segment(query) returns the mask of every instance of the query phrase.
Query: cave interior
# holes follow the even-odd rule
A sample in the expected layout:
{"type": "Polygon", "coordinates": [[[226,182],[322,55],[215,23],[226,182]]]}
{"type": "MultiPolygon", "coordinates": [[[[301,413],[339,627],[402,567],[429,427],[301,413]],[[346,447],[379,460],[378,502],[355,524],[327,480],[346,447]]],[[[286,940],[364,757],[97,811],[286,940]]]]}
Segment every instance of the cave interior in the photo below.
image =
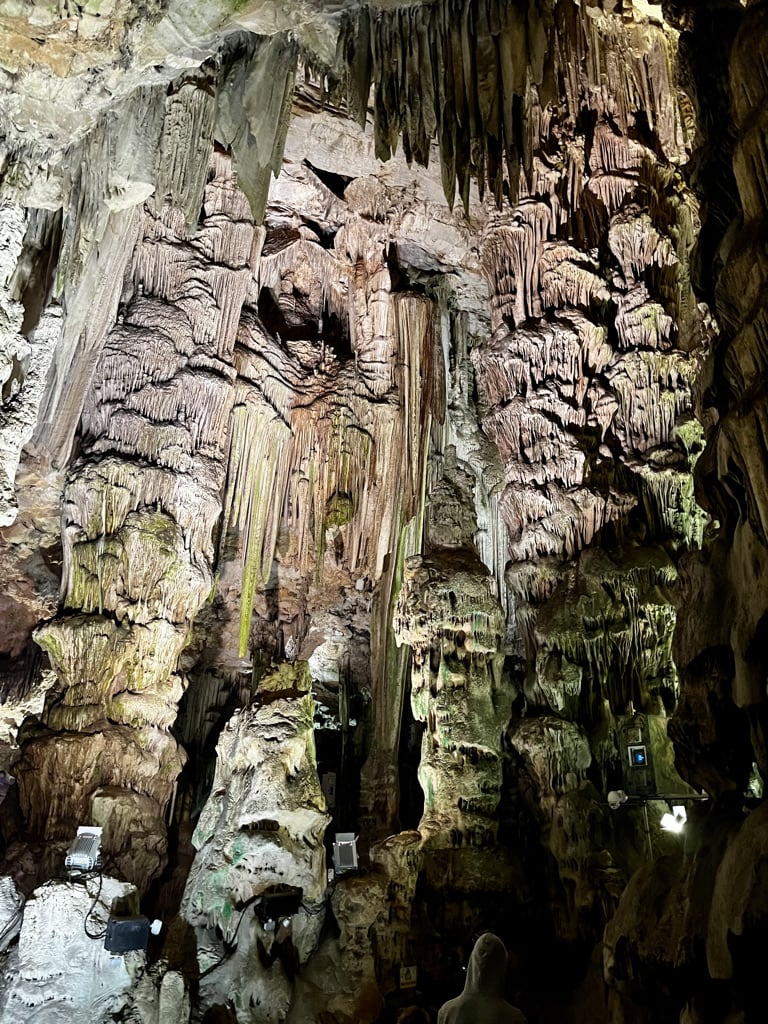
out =
{"type": "Polygon", "coordinates": [[[758,0],[0,0],[0,1018],[4,1024],[376,1024],[430,1019],[463,988],[474,942],[491,931],[506,947],[505,997],[533,1024],[764,1024],[768,1017],[762,980],[768,939],[768,373],[768,1],[758,0]]]}

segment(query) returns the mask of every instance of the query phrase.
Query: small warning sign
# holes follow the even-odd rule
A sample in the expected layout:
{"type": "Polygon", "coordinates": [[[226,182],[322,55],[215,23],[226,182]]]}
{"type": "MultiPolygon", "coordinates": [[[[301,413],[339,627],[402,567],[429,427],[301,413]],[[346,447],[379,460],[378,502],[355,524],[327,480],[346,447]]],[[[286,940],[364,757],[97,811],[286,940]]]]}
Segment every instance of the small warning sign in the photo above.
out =
{"type": "Polygon", "coordinates": [[[400,989],[415,988],[417,981],[417,968],[414,964],[407,966],[401,966],[400,971],[400,989]]]}

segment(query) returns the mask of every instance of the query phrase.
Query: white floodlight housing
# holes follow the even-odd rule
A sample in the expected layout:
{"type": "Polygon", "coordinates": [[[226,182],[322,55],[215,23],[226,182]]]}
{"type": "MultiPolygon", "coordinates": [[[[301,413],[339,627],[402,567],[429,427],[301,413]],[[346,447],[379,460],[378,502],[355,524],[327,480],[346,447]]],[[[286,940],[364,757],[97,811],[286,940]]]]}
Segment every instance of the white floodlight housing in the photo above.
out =
{"type": "Polygon", "coordinates": [[[340,874],[356,870],[358,866],[358,860],[356,843],[358,837],[353,833],[336,833],[333,848],[333,861],[336,874],[340,874]]]}
{"type": "Polygon", "coordinates": [[[660,823],[663,829],[676,833],[682,832],[687,819],[686,808],[682,805],[675,805],[672,809],[672,813],[667,812],[662,817],[660,823]]]}
{"type": "Polygon", "coordinates": [[[103,828],[96,826],[79,826],[75,838],[70,846],[65,858],[65,867],[71,871],[93,871],[101,866],[100,850],[103,828]]]}
{"type": "Polygon", "coordinates": [[[615,810],[628,800],[626,792],[622,790],[618,790],[616,791],[609,791],[607,798],[610,809],[615,810]]]}

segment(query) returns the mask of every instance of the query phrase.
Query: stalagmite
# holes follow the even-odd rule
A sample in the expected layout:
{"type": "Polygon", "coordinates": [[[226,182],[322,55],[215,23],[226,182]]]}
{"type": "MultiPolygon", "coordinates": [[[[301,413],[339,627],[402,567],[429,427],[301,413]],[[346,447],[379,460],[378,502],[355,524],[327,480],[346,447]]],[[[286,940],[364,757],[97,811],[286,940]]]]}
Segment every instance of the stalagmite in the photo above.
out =
{"type": "Polygon", "coordinates": [[[323,835],[328,819],[316,769],[311,683],[306,662],[280,667],[261,680],[254,704],[233,715],[219,739],[217,765],[212,792],[200,817],[193,841],[197,851],[186,886],[181,915],[195,928],[203,1005],[213,1005],[221,988],[234,992],[234,1005],[239,1023],[284,1019],[291,1002],[294,975],[315,950],[323,923],[326,875],[323,835]]]}
{"type": "Polygon", "coordinates": [[[414,659],[411,680],[411,702],[415,719],[426,722],[419,773],[425,795],[425,808],[419,830],[429,846],[489,845],[495,837],[494,815],[500,790],[500,737],[510,712],[500,678],[503,621],[501,610],[488,584],[488,577],[476,568],[474,574],[458,557],[445,554],[425,560],[414,558],[408,560],[394,624],[399,643],[409,643],[414,659]]]}

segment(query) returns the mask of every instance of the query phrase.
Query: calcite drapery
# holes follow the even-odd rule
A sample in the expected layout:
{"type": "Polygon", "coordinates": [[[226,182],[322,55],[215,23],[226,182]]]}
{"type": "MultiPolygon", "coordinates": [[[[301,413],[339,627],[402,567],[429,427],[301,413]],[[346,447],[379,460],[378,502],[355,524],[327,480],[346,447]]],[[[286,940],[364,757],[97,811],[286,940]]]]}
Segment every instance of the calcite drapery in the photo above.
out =
{"type": "Polygon", "coordinates": [[[276,583],[286,655],[300,654],[311,625],[313,646],[346,628],[338,620],[349,599],[370,604],[370,590],[377,588],[371,634],[371,684],[375,694],[370,764],[363,772],[364,803],[379,830],[390,831],[397,815],[397,785],[381,787],[382,772],[390,772],[397,750],[402,692],[402,671],[395,667],[389,635],[390,595],[404,556],[419,547],[427,455],[422,439],[443,421],[445,387],[441,346],[435,328],[431,298],[405,290],[393,293],[383,229],[364,230],[348,211],[349,224],[339,230],[330,249],[311,228],[269,222],[259,269],[259,301],[242,316],[235,353],[238,378],[230,452],[222,550],[239,548],[242,576],[239,652],[244,656],[273,610],[264,595],[276,583]],[[259,618],[252,622],[255,596],[259,618]],[[303,609],[314,608],[312,619],[303,609]]]}
{"type": "Polygon", "coordinates": [[[91,820],[105,827],[104,847],[125,876],[144,888],[164,864],[164,818],[184,756],[170,732],[185,683],[176,667],[192,621],[212,588],[212,532],[218,515],[226,465],[226,427],[234,398],[232,352],[240,309],[252,277],[250,264],[253,230],[246,199],[236,188],[228,158],[216,153],[210,166],[200,231],[189,239],[180,213],[172,205],[148,209],[124,294],[124,312],[106,340],[83,416],[82,454],[70,474],[64,498],[64,614],[37,632],[58,673],[59,687],[43,713],[43,726],[27,740],[18,774],[22,802],[33,829],[49,838],[68,839],[74,822],[91,820]]]}
{"type": "Polygon", "coordinates": [[[605,793],[620,784],[623,750],[616,720],[634,707],[665,716],[674,708],[679,684],[670,651],[675,619],[674,593],[681,554],[701,543],[706,518],[693,501],[692,469],[704,442],[694,415],[696,373],[713,328],[705,309],[698,306],[691,287],[692,252],[698,226],[698,209],[678,167],[687,157],[686,108],[680,104],[672,70],[677,37],[659,19],[628,11],[622,21],[598,5],[576,7],[567,3],[555,6],[554,33],[585,58],[570,64],[559,98],[531,89],[526,100],[528,170],[513,211],[501,210],[486,225],[481,252],[490,292],[490,332],[473,350],[484,429],[498,448],[505,472],[499,510],[507,526],[510,560],[505,573],[518,634],[526,655],[520,707],[540,724],[513,721],[508,739],[516,754],[521,795],[542,832],[542,844],[554,855],[569,909],[557,921],[562,937],[580,935],[592,914],[604,917],[614,906],[623,871],[637,864],[630,847],[643,846],[639,820],[625,814],[621,833],[598,855],[593,840],[606,826],[605,793]],[[561,781],[553,794],[541,794],[539,726],[553,742],[574,732],[579,742],[566,742],[558,762],[561,781]],[[634,59],[641,39],[646,62],[634,59]]]}
{"type": "MultiPolygon", "coordinates": [[[[535,706],[545,688],[549,706],[569,715],[580,714],[572,700],[611,683],[603,667],[575,652],[553,677],[546,632],[556,627],[556,615],[547,620],[544,608],[567,600],[574,585],[625,603],[624,618],[636,616],[637,597],[617,594],[612,562],[579,557],[590,545],[612,546],[651,586],[646,635],[635,644],[629,675],[667,676],[671,707],[676,682],[668,654],[674,617],[668,586],[676,579],[674,564],[682,551],[701,542],[704,518],[693,500],[691,469],[701,449],[701,431],[693,418],[693,385],[708,321],[691,293],[689,264],[697,223],[696,206],[674,165],[684,155],[683,120],[668,69],[673,39],[660,24],[621,23],[595,11],[581,37],[588,52],[611,68],[641,34],[655,56],[648,65],[628,61],[623,85],[608,75],[608,87],[601,91],[572,83],[559,105],[546,108],[533,96],[532,174],[513,214],[501,213],[488,227],[483,253],[491,291],[491,337],[472,352],[485,411],[483,426],[496,443],[506,470],[501,510],[509,531],[511,562],[506,577],[515,595],[518,627],[537,669],[529,674],[527,696],[535,706]],[[660,671],[654,650],[665,652],[666,668],[660,671]],[[626,90],[646,100],[627,106],[626,90]]],[[[574,629],[579,635],[597,627],[592,610],[574,629]]]]}
{"type": "MultiPolygon", "coordinates": [[[[546,808],[540,828],[589,936],[594,937],[612,893],[578,886],[589,870],[587,835],[573,827],[577,813],[600,834],[606,790],[617,753],[612,717],[632,700],[650,710],[674,704],[676,684],[668,653],[677,556],[700,539],[701,521],[691,501],[690,470],[702,441],[691,415],[698,343],[709,329],[689,290],[689,252],[697,215],[674,164],[687,156],[672,79],[674,37],[663,29],[656,4],[543,2],[520,4],[443,3],[360,16],[365,43],[351,53],[358,114],[365,113],[372,65],[380,148],[405,128],[407,152],[427,159],[433,127],[439,134],[446,190],[468,196],[472,175],[521,202],[502,215],[470,203],[468,217],[453,218],[415,185],[368,162],[363,141],[350,162],[298,142],[291,171],[275,189],[259,268],[231,364],[241,378],[233,388],[209,382],[187,419],[214,431],[228,430],[226,408],[234,392],[225,536],[218,547],[220,584],[183,661],[185,671],[204,645],[233,672],[230,706],[251,688],[243,654],[295,656],[321,641],[374,650],[373,751],[364,777],[366,811],[380,794],[380,827],[396,820],[395,767],[404,661],[388,649],[391,606],[407,554],[420,550],[422,506],[440,506],[447,518],[424,529],[430,549],[463,536],[467,507],[475,503],[482,537],[475,540],[509,617],[506,650],[517,657],[525,636],[529,659],[509,738],[527,777],[507,775],[510,791],[531,781],[532,801],[546,808]],[[464,341],[486,336],[474,355],[485,422],[496,449],[480,438],[464,341]],[[474,272],[479,254],[488,269],[494,330],[485,330],[474,272]],[[447,359],[449,420],[439,438],[442,395],[432,341],[438,333],[447,359]],[[393,367],[418,335],[435,372],[393,367]],[[484,458],[460,501],[450,446],[465,469],[477,452],[484,458]],[[227,558],[241,542],[246,544],[244,586],[227,558]],[[611,546],[611,560],[583,556],[584,546],[611,546]],[[384,454],[380,493],[364,492],[384,454]],[[350,295],[356,310],[351,331],[339,324],[350,295]],[[505,594],[501,577],[508,550],[513,558],[505,594]],[[550,782],[558,800],[537,799],[550,782]],[[242,597],[241,629],[232,613],[242,597]]],[[[130,738],[166,729],[185,681],[174,662],[187,633],[186,604],[200,604],[209,588],[213,557],[186,558],[205,547],[219,501],[206,502],[185,458],[185,429],[145,430],[152,389],[130,385],[86,405],[85,453],[100,469],[67,485],[80,534],[66,538],[70,612],[45,633],[67,691],[50,699],[45,728],[92,728],[95,706],[119,721],[101,765],[110,767],[130,738]],[[124,509],[105,532],[99,507],[87,504],[106,479],[110,488],[154,496],[124,509]],[[189,484],[177,506],[205,504],[187,528],[163,506],[168,472],[189,484]],[[115,476],[119,437],[147,463],[115,476]],[[119,687],[108,682],[99,655],[120,669],[119,687]]],[[[25,147],[20,163],[39,160],[67,198],[61,275],[88,283],[67,295],[67,328],[37,437],[65,453],[91,370],[114,318],[123,265],[142,220],[131,207],[152,191],[151,153],[130,154],[132,131],[97,132],[74,144],[60,176],[55,156],[25,147]],[[94,273],[105,264],[107,283],[81,344],[79,325],[94,273]],[[87,167],[101,168],[93,191],[87,167]]],[[[170,0],[146,35],[141,25],[125,40],[116,96],[146,60],[148,79],[177,78],[149,119],[167,115],[189,151],[165,182],[187,225],[195,220],[212,130],[263,166],[275,159],[275,135],[255,127],[259,112],[277,121],[294,72],[279,61],[269,101],[238,111],[240,85],[270,78],[272,60],[219,73],[219,60],[273,48],[234,38],[203,68],[200,63],[219,46],[213,29],[262,25],[272,8],[242,9],[224,26],[221,4],[198,9],[181,33],[178,0],[170,0]],[[209,90],[230,105],[214,119],[209,90]]],[[[690,776],[716,792],[739,793],[753,752],[763,761],[761,608],[744,625],[707,617],[719,642],[703,653],[692,642],[680,734],[690,776]],[[738,665],[739,710],[731,698],[734,654],[738,665]],[[701,735],[685,723],[692,712],[707,719],[701,735]],[[752,719],[753,743],[740,749],[746,719],[752,719]]],[[[745,574],[762,589],[759,489],[751,458],[760,446],[760,417],[733,415],[721,432],[721,464],[706,472],[728,478],[717,507],[739,554],[727,569],[722,549],[707,564],[736,588],[745,574]]],[[[129,780],[137,794],[127,807],[113,785],[96,791],[89,806],[98,817],[134,817],[133,832],[156,831],[157,801],[143,793],[155,768],[176,775],[175,749],[170,743],[129,780]]],[[[759,354],[746,335],[727,358],[740,413],[760,398],[759,354]]],[[[174,417],[186,389],[205,377],[180,365],[155,408],[174,417]]],[[[18,60],[30,72],[29,50],[39,48],[54,75],[64,33],[43,25],[18,60]]],[[[375,905],[365,903],[363,882],[345,905],[377,928],[389,895],[379,879],[375,905]]],[[[113,364],[124,347],[139,376],[148,368],[132,343],[130,315],[106,343],[113,364]]],[[[556,896],[559,936],[575,935],[570,902],[556,896]]],[[[35,138],[26,91],[41,78],[33,71],[8,119],[22,111],[35,138]]],[[[214,728],[222,700],[206,722],[203,692],[189,727],[214,728]]],[[[744,166],[761,150],[745,118],[744,166]]],[[[69,793],[78,809],[94,779],[88,773],[69,793]]],[[[69,745],[45,765],[66,779],[69,745]]],[[[79,9],[71,21],[96,33],[94,16],[79,9]]],[[[297,18],[304,41],[315,13],[303,7],[297,18]]],[[[79,774],[98,743],[72,754],[79,774]]],[[[220,263],[219,243],[208,237],[204,257],[220,263]]],[[[161,289],[163,273],[147,265],[140,273],[161,289]]],[[[106,81],[100,64],[79,95],[106,81]]],[[[275,39],[274,51],[295,55],[294,40],[275,39]]],[[[274,29],[284,26],[288,2],[275,15],[274,29]]],[[[43,746],[27,731],[29,757],[43,746]]],[[[363,689],[371,678],[365,667],[354,680],[363,689]]],[[[162,251],[176,265],[178,244],[162,251]]],[[[429,550],[424,566],[445,561],[429,550]]],[[[756,194],[743,204],[757,217],[756,194]]],[[[425,875],[434,885],[436,857],[425,875]]]]}

